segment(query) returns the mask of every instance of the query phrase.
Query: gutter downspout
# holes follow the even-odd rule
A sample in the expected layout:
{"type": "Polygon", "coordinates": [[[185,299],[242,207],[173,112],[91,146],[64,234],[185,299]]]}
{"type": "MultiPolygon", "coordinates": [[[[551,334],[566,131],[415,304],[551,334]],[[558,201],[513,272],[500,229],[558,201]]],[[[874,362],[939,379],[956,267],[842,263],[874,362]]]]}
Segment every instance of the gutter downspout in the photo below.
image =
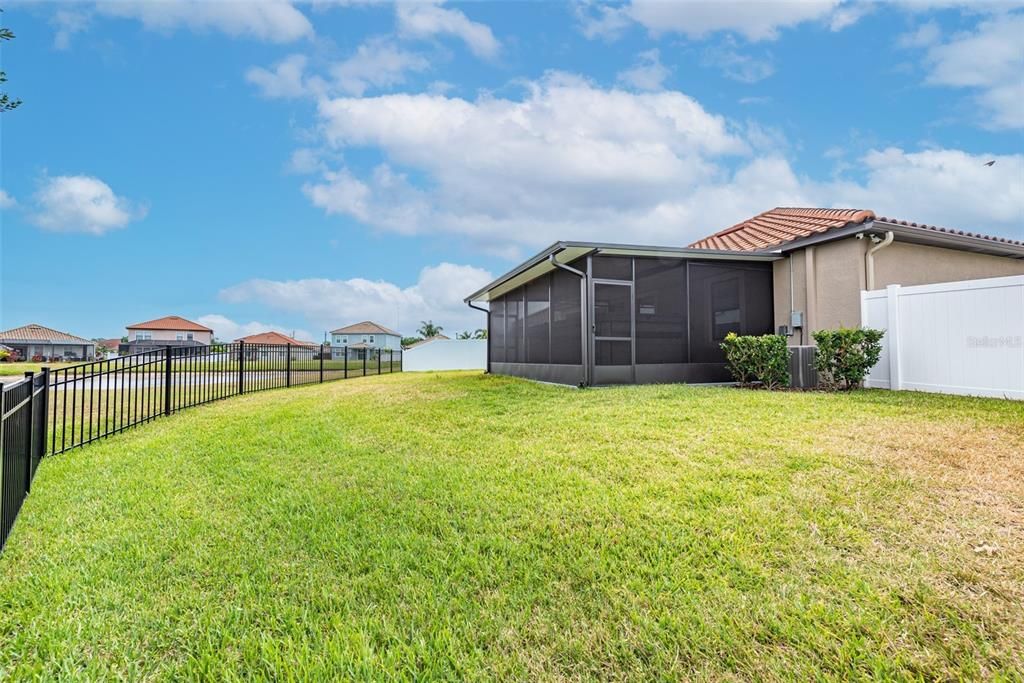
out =
{"type": "Polygon", "coordinates": [[[878,252],[892,244],[894,240],[894,233],[891,231],[887,231],[883,240],[869,247],[865,254],[866,268],[866,289],[870,291],[875,289],[875,273],[874,254],[878,252]]]}
{"type": "Polygon", "coordinates": [[[590,386],[589,368],[590,366],[587,352],[589,336],[586,325],[587,317],[586,312],[588,309],[587,303],[588,299],[587,287],[585,285],[587,276],[585,272],[579,270],[557,261],[555,253],[549,255],[549,261],[553,267],[566,271],[580,278],[581,282],[581,358],[583,370],[583,379],[582,386],[590,386]]]}
{"type": "Polygon", "coordinates": [[[471,301],[466,301],[467,305],[471,308],[485,313],[487,316],[487,325],[486,325],[488,336],[487,363],[486,361],[486,373],[491,375],[491,368],[490,339],[491,335],[490,326],[490,312],[489,310],[476,305],[471,301]]]}

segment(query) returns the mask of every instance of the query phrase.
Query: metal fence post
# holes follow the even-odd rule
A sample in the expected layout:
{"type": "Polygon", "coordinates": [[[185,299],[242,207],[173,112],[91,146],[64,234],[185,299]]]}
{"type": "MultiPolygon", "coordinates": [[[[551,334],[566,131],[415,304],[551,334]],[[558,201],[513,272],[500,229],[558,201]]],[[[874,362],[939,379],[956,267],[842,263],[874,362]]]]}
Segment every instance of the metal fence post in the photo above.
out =
{"type": "Polygon", "coordinates": [[[320,347],[319,362],[319,382],[323,384],[324,378],[324,346],[322,343],[320,347]]]}
{"type": "Polygon", "coordinates": [[[168,417],[171,413],[171,407],[172,393],[171,389],[172,373],[172,351],[170,345],[165,348],[165,362],[164,385],[164,414],[168,417]]]}
{"type": "Polygon", "coordinates": [[[343,348],[343,355],[344,353],[343,363],[344,373],[343,378],[346,379],[348,378],[348,348],[346,344],[343,348]]]}
{"type": "Polygon", "coordinates": [[[291,386],[291,345],[289,341],[286,345],[286,386],[289,387],[291,386]]]}
{"type": "Polygon", "coordinates": [[[238,368],[239,375],[238,380],[238,392],[240,395],[244,393],[244,374],[245,354],[244,352],[245,342],[240,340],[239,345],[238,368]]]}
{"type": "Polygon", "coordinates": [[[43,394],[42,407],[43,415],[41,433],[41,437],[42,441],[39,448],[39,460],[43,458],[46,452],[47,436],[47,431],[49,420],[49,399],[50,371],[49,367],[42,367],[43,381],[43,394]]]}
{"type": "Polygon", "coordinates": [[[368,349],[363,347],[362,352],[363,357],[362,360],[362,376],[366,377],[367,365],[367,355],[368,349]]]}
{"type": "Polygon", "coordinates": [[[379,349],[377,352],[377,375],[381,374],[382,360],[382,354],[379,349]]]}
{"type": "Polygon", "coordinates": [[[27,410],[27,427],[25,457],[27,459],[24,485],[26,494],[30,492],[32,476],[33,441],[34,411],[34,373],[31,371],[25,371],[25,377],[28,383],[29,394],[26,408],[27,410]]]}

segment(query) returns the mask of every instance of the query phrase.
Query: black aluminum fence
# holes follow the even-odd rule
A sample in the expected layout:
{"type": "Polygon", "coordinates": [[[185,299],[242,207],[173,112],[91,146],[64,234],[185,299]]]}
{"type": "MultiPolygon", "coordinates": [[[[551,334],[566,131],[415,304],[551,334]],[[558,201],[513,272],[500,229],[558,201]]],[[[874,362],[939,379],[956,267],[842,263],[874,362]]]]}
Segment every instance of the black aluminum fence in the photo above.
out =
{"type": "Polygon", "coordinates": [[[45,440],[48,391],[44,376],[27,373],[25,379],[15,384],[4,386],[0,392],[0,474],[0,549],[2,549],[31,486],[38,465],[45,452],[45,440]]]}
{"type": "Polygon", "coordinates": [[[360,348],[236,343],[211,346],[175,347],[57,369],[44,368],[40,374],[27,373],[25,380],[3,387],[0,436],[2,506],[0,520],[0,550],[5,542],[42,456],[61,453],[180,410],[245,393],[402,371],[402,352],[360,348]]]}

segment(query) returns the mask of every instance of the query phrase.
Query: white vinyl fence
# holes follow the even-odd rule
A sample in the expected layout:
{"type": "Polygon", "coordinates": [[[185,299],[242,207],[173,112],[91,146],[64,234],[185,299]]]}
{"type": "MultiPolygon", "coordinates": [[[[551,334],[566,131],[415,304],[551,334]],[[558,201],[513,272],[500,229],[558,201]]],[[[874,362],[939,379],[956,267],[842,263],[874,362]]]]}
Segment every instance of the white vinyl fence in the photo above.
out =
{"type": "Polygon", "coordinates": [[[890,285],[886,290],[861,291],[862,321],[863,326],[886,330],[880,361],[867,378],[866,385],[872,387],[929,391],[946,393],[1024,399],[1024,275],[917,286],[890,285]]]}
{"type": "Polygon", "coordinates": [[[486,369],[487,357],[487,340],[470,340],[436,339],[405,350],[403,354],[403,371],[425,371],[486,369]]]}

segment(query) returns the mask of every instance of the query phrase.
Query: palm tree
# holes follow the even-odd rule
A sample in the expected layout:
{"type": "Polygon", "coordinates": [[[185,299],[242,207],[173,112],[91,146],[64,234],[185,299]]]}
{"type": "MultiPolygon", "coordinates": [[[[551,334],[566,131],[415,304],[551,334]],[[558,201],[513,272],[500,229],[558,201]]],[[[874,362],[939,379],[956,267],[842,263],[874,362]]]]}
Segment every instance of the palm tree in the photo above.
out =
{"type": "Polygon", "coordinates": [[[440,335],[443,331],[443,327],[434,324],[432,320],[427,321],[421,321],[421,327],[417,330],[417,334],[424,338],[428,338],[440,335]]]}
{"type": "Polygon", "coordinates": [[[475,331],[473,335],[473,339],[487,339],[488,335],[487,330],[483,328],[480,328],[475,331]]]}

